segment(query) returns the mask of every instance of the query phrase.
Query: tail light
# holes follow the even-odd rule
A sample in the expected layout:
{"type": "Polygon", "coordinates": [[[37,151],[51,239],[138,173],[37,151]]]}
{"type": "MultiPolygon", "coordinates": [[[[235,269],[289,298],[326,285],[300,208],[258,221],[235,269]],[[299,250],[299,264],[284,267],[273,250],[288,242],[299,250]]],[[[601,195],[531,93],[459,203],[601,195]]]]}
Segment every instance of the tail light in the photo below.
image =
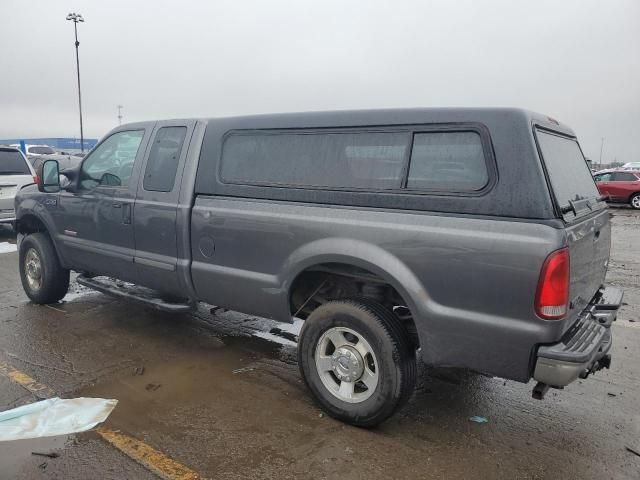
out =
{"type": "Polygon", "coordinates": [[[553,320],[562,319],[566,314],[569,301],[570,269],[570,257],[568,248],[563,248],[550,254],[545,261],[540,274],[537,290],[535,304],[535,311],[538,316],[544,319],[553,320]]]}

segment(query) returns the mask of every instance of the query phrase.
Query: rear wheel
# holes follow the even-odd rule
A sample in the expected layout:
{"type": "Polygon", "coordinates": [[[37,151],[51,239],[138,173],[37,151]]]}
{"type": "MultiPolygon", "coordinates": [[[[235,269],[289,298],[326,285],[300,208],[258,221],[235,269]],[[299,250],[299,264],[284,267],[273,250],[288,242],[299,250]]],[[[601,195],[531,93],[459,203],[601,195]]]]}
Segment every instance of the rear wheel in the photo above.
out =
{"type": "Polygon", "coordinates": [[[19,262],[21,280],[24,291],[33,302],[39,304],[47,304],[59,301],[66,295],[69,285],[69,270],[62,268],[55,250],[49,237],[44,233],[28,234],[20,243],[19,262]]]}
{"type": "Polygon", "coordinates": [[[364,299],[327,302],[316,309],[305,322],[299,338],[298,357],[301,373],[319,406],[333,417],[356,426],[371,427],[381,423],[409,398],[414,389],[416,373],[416,354],[404,325],[395,315],[376,302],[364,299]]]}
{"type": "Polygon", "coordinates": [[[637,193],[631,197],[630,202],[630,206],[635,209],[640,209],[640,193],[637,193]]]}

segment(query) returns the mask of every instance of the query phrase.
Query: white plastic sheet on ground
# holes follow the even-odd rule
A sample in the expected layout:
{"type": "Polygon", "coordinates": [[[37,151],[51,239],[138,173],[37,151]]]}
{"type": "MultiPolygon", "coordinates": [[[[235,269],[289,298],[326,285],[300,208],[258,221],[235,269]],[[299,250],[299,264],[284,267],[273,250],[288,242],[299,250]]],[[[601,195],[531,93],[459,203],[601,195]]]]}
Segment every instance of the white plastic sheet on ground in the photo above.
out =
{"type": "Polygon", "coordinates": [[[0,441],[16,440],[61,435],[86,431],[105,421],[118,402],[113,399],[87,398],[63,399],[53,398],[22,406],[0,413],[0,441]]]}

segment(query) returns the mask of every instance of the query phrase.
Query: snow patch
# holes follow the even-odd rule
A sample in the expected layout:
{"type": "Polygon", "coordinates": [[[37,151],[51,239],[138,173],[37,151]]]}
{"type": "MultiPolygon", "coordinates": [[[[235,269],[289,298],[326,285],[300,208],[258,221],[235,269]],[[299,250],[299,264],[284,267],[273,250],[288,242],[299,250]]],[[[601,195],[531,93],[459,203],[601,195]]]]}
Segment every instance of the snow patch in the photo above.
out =
{"type": "Polygon", "coordinates": [[[258,331],[253,334],[255,336],[267,340],[283,345],[297,347],[297,343],[279,336],[273,334],[269,332],[258,331]]]}
{"type": "Polygon", "coordinates": [[[254,324],[254,328],[257,328],[257,331],[253,332],[253,337],[254,336],[283,345],[296,347],[297,343],[290,337],[298,337],[304,321],[300,319],[295,318],[293,323],[281,322],[265,319],[261,319],[254,324]]]}
{"type": "Polygon", "coordinates": [[[0,254],[7,253],[12,253],[17,251],[17,246],[18,245],[7,242],[0,242],[0,254]]]}
{"type": "Polygon", "coordinates": [[[80,287],[68,292],[64,297],[64,301],[69,302],[88,295],[100,293],[93,290],[84,287],[80,287]]]}

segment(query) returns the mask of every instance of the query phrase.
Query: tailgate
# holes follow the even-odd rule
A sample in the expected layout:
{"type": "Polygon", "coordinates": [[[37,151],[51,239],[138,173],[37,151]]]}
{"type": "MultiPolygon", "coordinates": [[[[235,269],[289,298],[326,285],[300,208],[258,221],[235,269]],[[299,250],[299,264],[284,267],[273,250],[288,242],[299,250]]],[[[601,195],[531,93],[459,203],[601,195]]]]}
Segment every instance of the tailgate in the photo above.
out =
{"type": "Polygon", "coordinates": [[[609,259],[611,236],[611,229],[608,212],[603,202],[599,201],[600,196],[576,138],[543,129],[536,129],[536,137],[551,189],[550,192],[558,211],[564,220],[567,243],[570,253],[570,270],[569,313],[566,326],[570,326],[577,318],[582,309],[590,302],[604,281],[609,259]]]}
{"type": "Polygon", "coordinates": [[[17,192],[17,185],[18,184],[4,181],[0,181],[0,210],[5,210],[14,209],[14,198],[17,192]]]}
{"type": "Polygon", "coordinates": [[[569,324],[573,323],[581,311],[590,301],[604,282],[607,269],[610,251],[611,233],[611,228],[608,211],[603,209],[595,215],[567,226],[566,230],[567,236],[567,242],[570,252],[570,301],[569,324]]]}

